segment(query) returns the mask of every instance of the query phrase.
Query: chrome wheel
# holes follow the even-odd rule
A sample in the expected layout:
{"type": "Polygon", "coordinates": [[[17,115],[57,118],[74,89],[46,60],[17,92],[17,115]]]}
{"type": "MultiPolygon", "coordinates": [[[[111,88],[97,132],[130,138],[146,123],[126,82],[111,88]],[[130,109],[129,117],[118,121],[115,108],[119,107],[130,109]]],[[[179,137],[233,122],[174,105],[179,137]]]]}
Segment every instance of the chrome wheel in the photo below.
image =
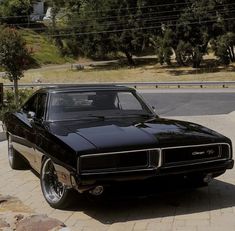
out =
{"type": "Polygon", "coordinates": [[[58,181],[58,178],[55,169],[51,160],[50,159],[46,159],[46,160],[43,164],[41,174],[41,184],[43,193],[47,201],[51,204],[56,204],[60,202],[64,196],[66,190],[64,184],[58,181]]]}

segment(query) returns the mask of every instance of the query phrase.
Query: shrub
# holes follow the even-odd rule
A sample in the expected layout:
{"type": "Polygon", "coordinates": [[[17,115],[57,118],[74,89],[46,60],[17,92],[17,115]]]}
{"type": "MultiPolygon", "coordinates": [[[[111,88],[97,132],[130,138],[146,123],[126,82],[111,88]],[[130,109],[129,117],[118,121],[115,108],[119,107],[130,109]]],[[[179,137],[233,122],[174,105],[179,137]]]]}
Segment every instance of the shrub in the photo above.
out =
{"type": "Polygon", "coordinates": [[[17,111],[34,91],[33,90],[25,89],[21,89],[23,90],[19,90],[19,105],[17,106],[14,101],[14,92],[12,90],[8,90],[4,91],[4,104],[0,110],[0,120],[4,119],[3,118],[3,116],[6,112],[10,112],[17,111]]]}

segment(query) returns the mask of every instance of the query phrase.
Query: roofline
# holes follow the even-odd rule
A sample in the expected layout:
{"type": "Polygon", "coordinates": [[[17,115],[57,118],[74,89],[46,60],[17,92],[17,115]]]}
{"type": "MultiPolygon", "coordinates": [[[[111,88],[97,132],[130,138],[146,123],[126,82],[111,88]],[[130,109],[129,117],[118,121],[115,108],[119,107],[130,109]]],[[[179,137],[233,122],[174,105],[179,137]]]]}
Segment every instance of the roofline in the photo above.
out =
{"type": "Polygon", "coordinates": [[[58,85],[57,87],[57,85],[49,87],[42,88],[37,91],[38,92],[50,92],[48,93],[57,92],[76,91],[82,91],[99,90],[124,90],[135,91],[135,89],[133,88],[121,85],[101,84],[79,84],[75,85],[63,85],[65,86],[58,85]]]}

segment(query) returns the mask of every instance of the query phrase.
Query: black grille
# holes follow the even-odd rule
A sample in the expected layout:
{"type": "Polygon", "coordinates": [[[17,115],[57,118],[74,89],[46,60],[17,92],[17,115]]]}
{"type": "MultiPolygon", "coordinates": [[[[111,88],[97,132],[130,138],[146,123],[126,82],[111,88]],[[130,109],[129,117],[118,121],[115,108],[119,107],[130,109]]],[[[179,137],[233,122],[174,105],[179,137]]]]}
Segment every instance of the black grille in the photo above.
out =
{"type": "Polygon", "coordinates": [[[210,160],[221,158],[225,157],[229,151],[229,149],[225,147],[227,146],[225,145],[208,145],[208,146],[188,147],[182,148],[166,149],[162,151],[163,157],[163,164],[166,165],[173,165],[178,163],[182,164],[184,163],[193,162],[192,163],[201,161],[210,160]]]}
{"type": "Polygon", "coordinates": [[[135,169],[142,168],[148,166],[149,162],[149,151],[135,151],[137,152],[120,153],[100,155],[96,155],[87,157],[85,156],[81,158],[80,163],[80,171],[83,173],[87,172],[106,171],[124,170],[127,169],[135,169]]]}
{"type": "Polygon", "coordinates": [[[222,155],[221,153],[222,158],[230,158],[230,153],[231,155],[230,151],[231,153],[230,146],[229,145],[223,144],[221,146],[221,151],[222,155]]]}

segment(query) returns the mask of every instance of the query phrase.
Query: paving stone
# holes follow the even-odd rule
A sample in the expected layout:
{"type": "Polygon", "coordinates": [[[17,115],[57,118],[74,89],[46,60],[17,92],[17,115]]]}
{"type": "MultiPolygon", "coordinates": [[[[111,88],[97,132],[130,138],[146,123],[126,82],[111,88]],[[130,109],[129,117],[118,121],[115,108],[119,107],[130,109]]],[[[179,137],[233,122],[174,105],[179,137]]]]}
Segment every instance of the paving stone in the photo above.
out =
{"type": "Polygon", "coordinates": [[[49,218],[47,216],[43,215],[32,215],[34,216],[30,216],[18,222],[16,226],[16,231],[48,231],[54,229],[62,228],[66,226],[60,221],[55,219],[49,218]]]}
{"type": "Polygon", "coordinates": [[[163,222],[165,223],[161,222],[157,222],[151,221],[153,222],[149,222],[147,226],[147,229],[145,230],[160,230],[165,229],[167,230],[172,229],[173,225],[173,222],[163,222]]]}
{"type": "Polygon", "coordinates": [[[64,222],[71,216],[71,212],[66,211],[54,210],[50,215],[50,217],[55,218],[63,222],[64,222]]]}
{"type": "Polygon", "coordinates": [[[0,218],[0,229],[8,227],[10,227],[9,222],[8,224],[5,220],[0,218]]]}
{"type": "Polygon", "coordinates": [[[145,219],[144,221],[139,221],[135,222],[133,229],[133,231],[141,231],[146,229],[147,227],[148,223],[145,219]]]}
{"type": "Polygon", "coordinates": [[[124,231],[128,231],[133,230],[134,224],[133,222],[129,223],[128,222],[126,223],[116,223],[111,225],[108,229],[108,231],[121,231],[119,230],[124,231]]]}
{"type": "Polygon", "coordinates": [[[186,220],[185,222],[185,226],[189,226],[187,227],[192,226],[197,227],[206,226],[210,225],[210,220],[208,219],[199,219],[195,220],[186,220]]]}
{"type": "Polygon", "coordinates": [[[193,227],[191,226],[189,227],[185,226],[187,227],[174,227],[173,226],[172,231],[199,231],[201,230],[196,227],[197,226],[193,227]]]}

